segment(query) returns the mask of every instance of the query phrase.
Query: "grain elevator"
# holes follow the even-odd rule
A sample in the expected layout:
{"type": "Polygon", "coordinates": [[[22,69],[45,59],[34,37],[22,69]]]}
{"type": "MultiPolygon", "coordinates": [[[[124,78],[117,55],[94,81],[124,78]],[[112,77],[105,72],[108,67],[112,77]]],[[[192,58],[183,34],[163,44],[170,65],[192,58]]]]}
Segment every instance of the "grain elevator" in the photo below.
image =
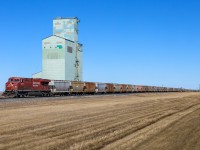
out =
{"type": "Polygon", "coordinates": [[[55,80],[70,80],[81,81],[82,79],[82,44],[78,43],[78,25],[79,21],[78,18],[62,18],[58,17],[60,18],[55,18],[53,21],[53,35],[43,39],[42,42],[42,71],[33,75],[33,78],[39,78],[55,80]]]}

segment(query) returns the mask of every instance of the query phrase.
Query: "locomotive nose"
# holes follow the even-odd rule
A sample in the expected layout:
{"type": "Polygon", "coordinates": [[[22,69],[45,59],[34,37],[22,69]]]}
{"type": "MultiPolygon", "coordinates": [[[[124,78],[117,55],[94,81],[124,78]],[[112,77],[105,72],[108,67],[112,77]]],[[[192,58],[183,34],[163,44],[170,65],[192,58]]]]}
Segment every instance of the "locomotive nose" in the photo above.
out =
{"type": "Polygon", "coordinates": [[[13,83],[11,82],[9,83],[7,83],[6,88],[8,90],[15,90],[15,87],[13,83]]]}

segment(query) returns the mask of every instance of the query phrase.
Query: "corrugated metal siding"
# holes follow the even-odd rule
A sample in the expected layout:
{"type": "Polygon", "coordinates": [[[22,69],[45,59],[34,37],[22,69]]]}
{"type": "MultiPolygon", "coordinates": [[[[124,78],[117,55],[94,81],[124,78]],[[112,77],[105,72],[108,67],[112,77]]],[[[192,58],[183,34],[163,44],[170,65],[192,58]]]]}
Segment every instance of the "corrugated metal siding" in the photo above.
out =
{"type": "MultiPolygon", "coordinates": [[[[75,62],[76,48],[74,43],[58,37],[52,36],[51,37],[44,39],[42,44],[43,52],[42,66],[43,70],[42,77],[47,79],[58,80],[74,80],[75,76],[75,62]],[[69,46],[71,50],[71,52],[68,52],[69,46]]],[[[82,52],[79,52],[79,56],[78,54],[79,60],[79,74],[81,81],[82,79],[82,52]]]]}
{"type": "Polygon", "coordinates": [[[66,46],[65,53],[66,54],[65,57],[65,71],[66,69],[65,74],[65,79],[68,80],[74,80],[75,76],[75,60],[76,48],[74,43],[67,41],[65,41],[66,46]],[[67,49],[68,46],[72,47],[72,53],[69,53],[67,49]]]}
{"type": "Polygon", "coordinates": [[[73,41],[78,41],[78,36],[76,31],[75,31],[78,27],[76,19],[54,19],[53,22],[53,35],[59,36],[70,40],[73,41]]]}
{"type": "Polygon", "coordinates": [[[42,44],[43,52],[42,62],[43,72],[43,78],[55,80],[66,80],[65,77],[65,40],[54,36],[52,36],[48,38],[43,40],[42,44]]]}

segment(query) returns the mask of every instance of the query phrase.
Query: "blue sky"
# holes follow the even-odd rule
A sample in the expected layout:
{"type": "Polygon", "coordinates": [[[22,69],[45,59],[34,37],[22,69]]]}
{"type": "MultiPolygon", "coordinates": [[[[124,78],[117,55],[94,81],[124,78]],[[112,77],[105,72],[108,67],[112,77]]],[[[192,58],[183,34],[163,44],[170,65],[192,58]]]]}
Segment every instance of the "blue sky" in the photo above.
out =
{"type": "Polygon", "coordinates": [[[81,21],[79,24],[79,42],[84,45],[83,62],[83,78],[87,81],[126,83],[148,85],[191,88],[197,88],[200,83],[200,18],[200,1],[196,0],[26,0],[0,0],[1,9],[0,10],[0,27],[1,31],[0,40],[1,45],[0,74],[0,91],[4,90],[4,84],[10,76],[30,77],[34,73],[41,71],[42,55],[41,43],[42,39],[52,34],[53,30],[52,25],[52,19],[58,16],[65,17],[72,17],[77,16],[81,21]]]}

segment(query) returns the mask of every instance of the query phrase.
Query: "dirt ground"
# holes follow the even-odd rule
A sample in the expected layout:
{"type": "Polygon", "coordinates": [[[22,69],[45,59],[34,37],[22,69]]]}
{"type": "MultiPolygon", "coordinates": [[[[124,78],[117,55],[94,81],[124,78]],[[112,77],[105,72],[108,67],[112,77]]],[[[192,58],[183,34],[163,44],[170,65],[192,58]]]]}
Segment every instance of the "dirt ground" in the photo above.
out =
{"type": "Polygon", "coordinates": [[[158,94],[139,94],[123,95],[101,96],[90,96],[61,99],[57,98],[45,99],[28,99],[13,101],[0,101],[0,149],[59,149],[63,150],[78,149],[102,149],[107,150],[114,149],[123,150],[127,149],[146,150],[200,150],[200,93],[160,93],[158,94]]]}

